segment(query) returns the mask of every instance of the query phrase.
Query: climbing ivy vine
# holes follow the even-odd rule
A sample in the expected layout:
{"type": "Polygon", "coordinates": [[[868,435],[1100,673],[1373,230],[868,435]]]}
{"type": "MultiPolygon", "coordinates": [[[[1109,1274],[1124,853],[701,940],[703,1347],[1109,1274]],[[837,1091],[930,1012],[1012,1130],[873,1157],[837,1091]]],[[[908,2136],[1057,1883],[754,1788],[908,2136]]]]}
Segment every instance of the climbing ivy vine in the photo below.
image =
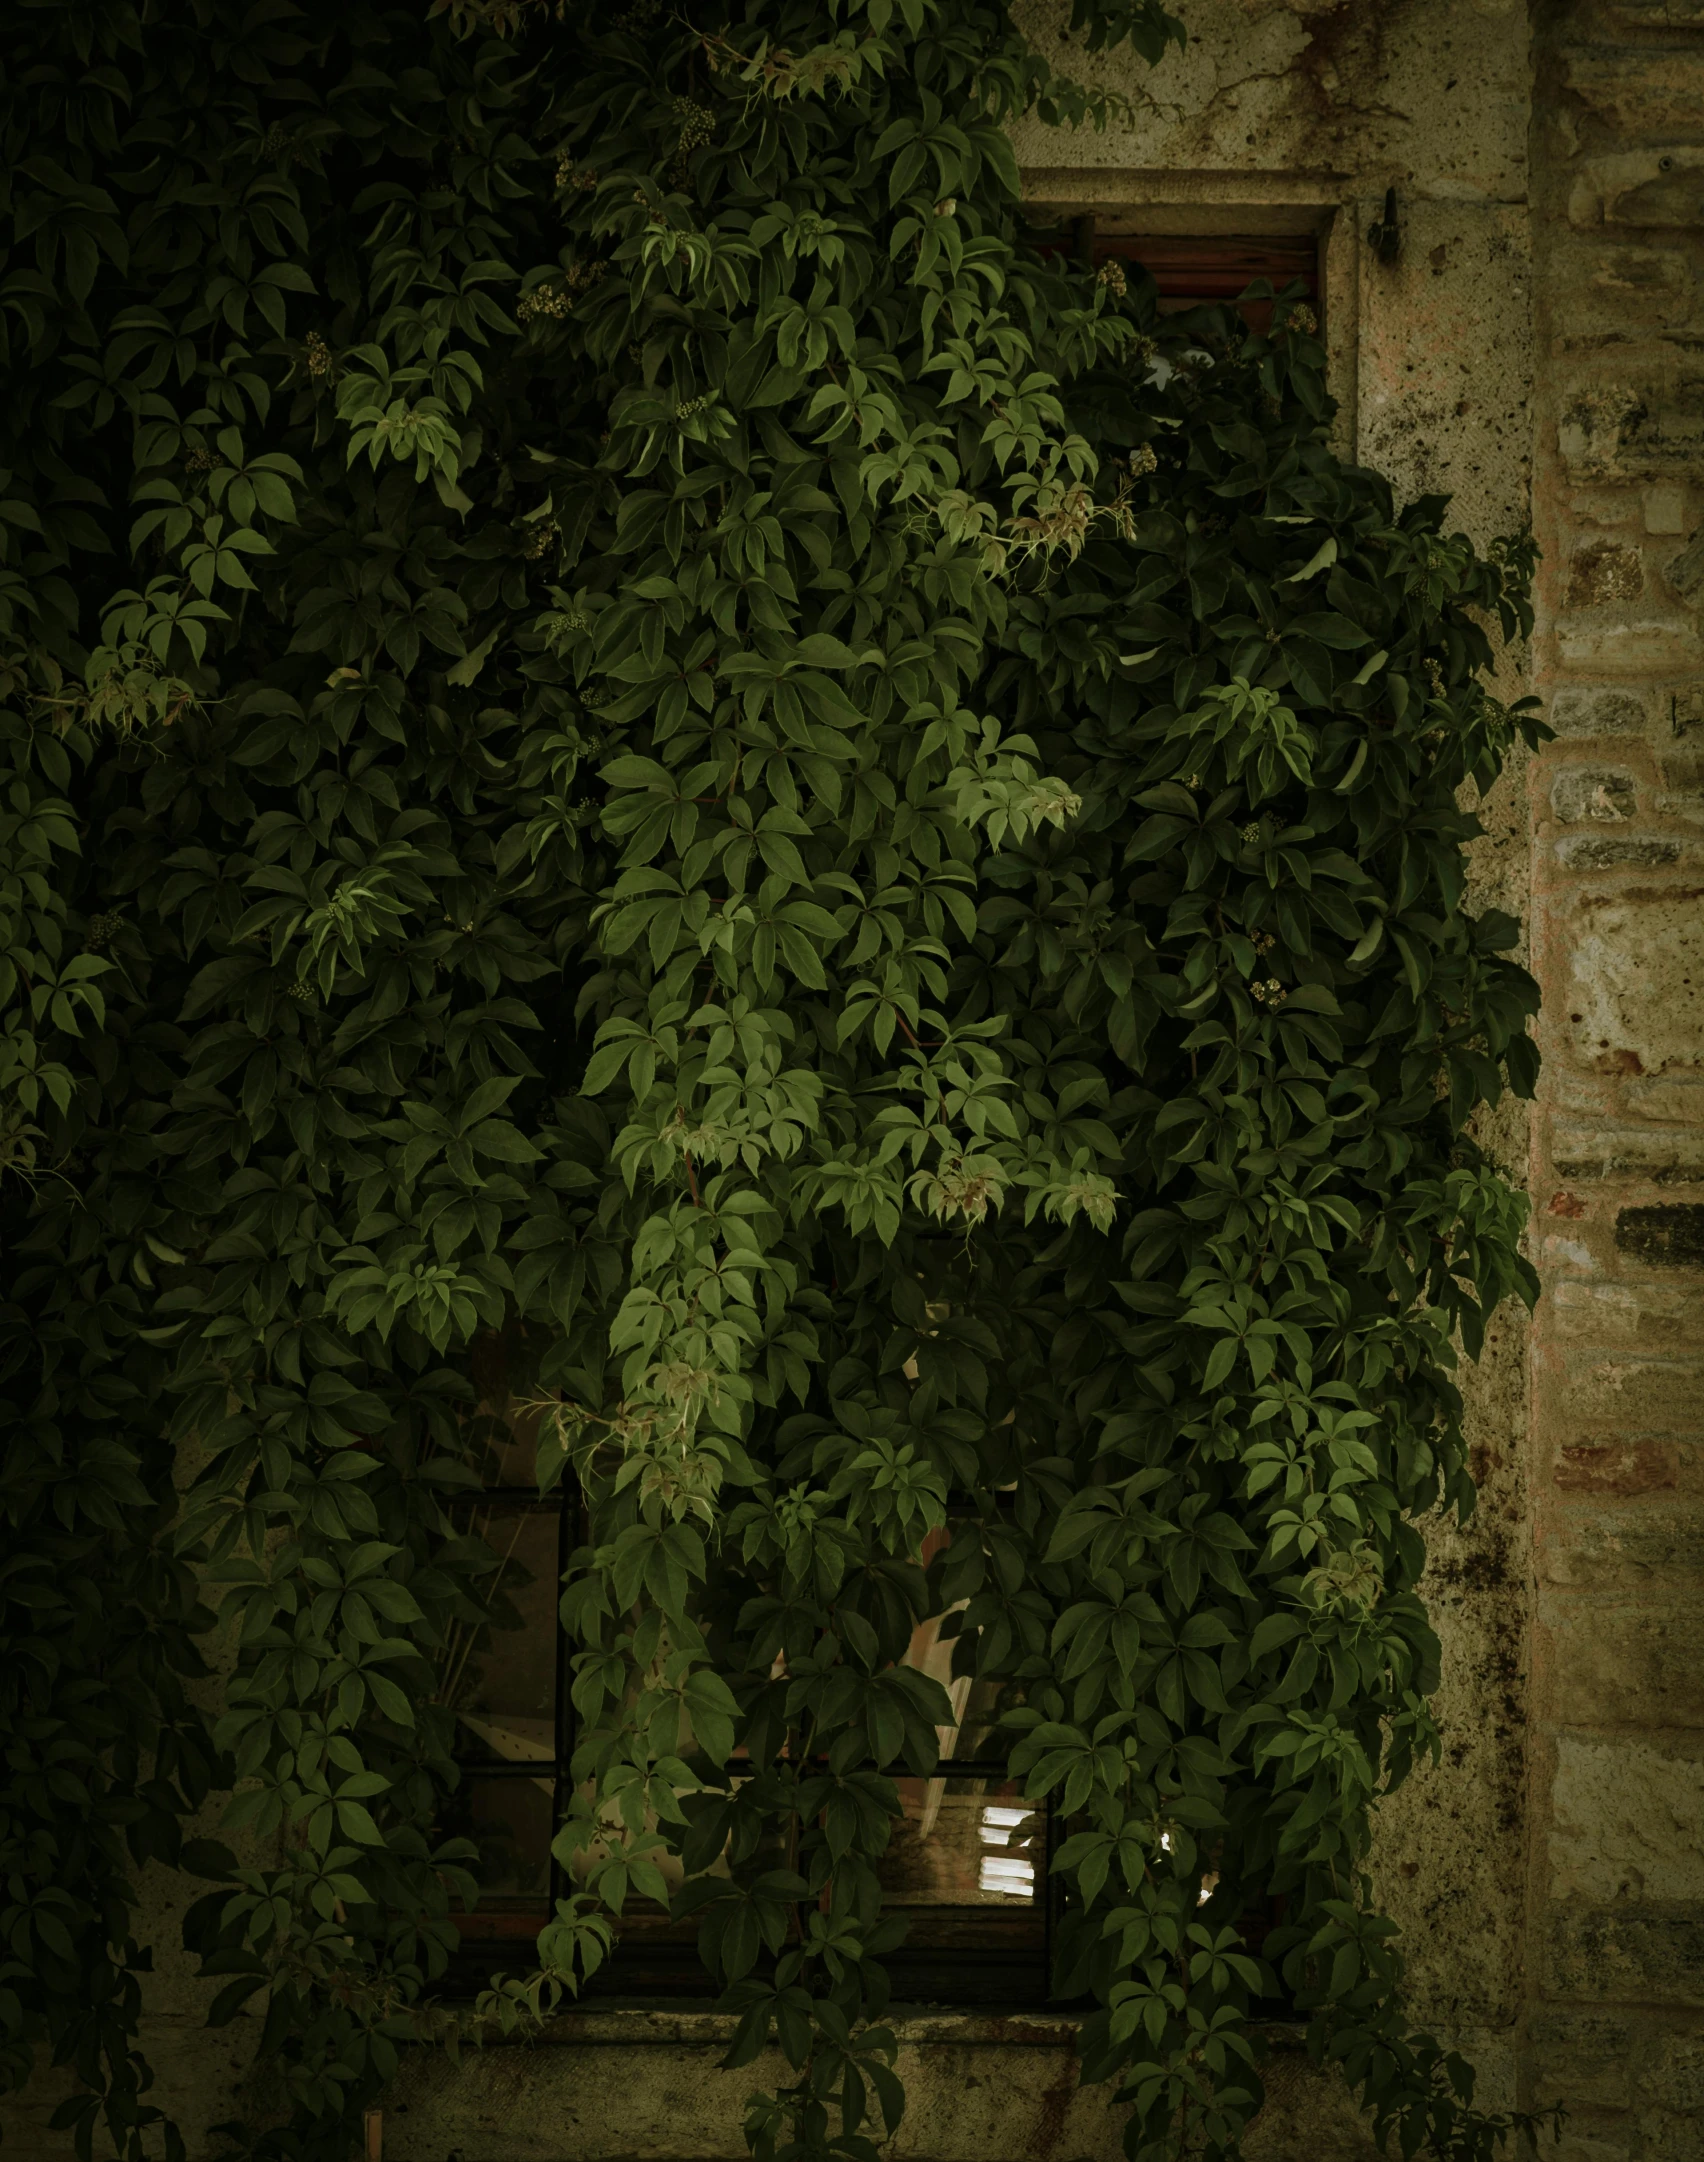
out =
{"type": "MultiPolygon", "coordinates": [[[[1472,1113],[1534,1074],[1514,923],[1463,905],[1464,800],[1537,725],[1484,688],[1492,646],[1529,628],[1522,543],[1485,555],[1329,449],[1322,351],[1305,304],[1160,318],[1151,284],[1031,244],[1006,122],[1106,120],[988,0],[291,6],[288,0],[8,0],[0,97],[4,804],[0,1149],[6,1179],[1,2064],[14,2087],[44,2054],[77,2075],[60,2123],[175,2156],[138,2044],[137,1869],[208,1878],[185,1926],[225,2021],[249,2005],[286,2099],[247,2151],[338,2158],[410,2042],[530,2027],[578,1988],[635,1902],[696,1914],[743,2066],[778,2039],[792,2076],[748,2105],[760,2162],[869,2157],[899,2117],[879,1871],[902,1773],[932,1772],[948,1694],[902,1657],[918,1623],[940,1614],[1029,1795],[1058,1812],[1059,1997],[1086,2000],[1083,2071],[1126,2106],[1131,2157],[1228,2156],[1259,2102],[1257,2020],[1285,1996],[1403,2152],[1489,2156],[1518,2122],[1474,2108],[1469,2070],[1406,2020],[1399,1957],[1364,1874],[1371,1807],[1435,1741],[1421,1520],[1472,1506],[1452,1366],[1505,1295],[1533,1296],[1518,1201],[1472,1140],[1472,1113]],[[556,1850],[576,1881],[530,1968],[458,2010],[442,1993],[471,1854],[438,1828],[456,1781],[444,1647],[488,1619],[494,1558],[460,1508],[481,1481],[480,1346],[527,1342],[543,1482],[571,1481],[584,1534],[562,1591],[579,1723],[575,1797],[556,1850]]],[[[1077,41],[1158,59],[1180,28],[1154,0],[1073,0],[1077,41]]]]}

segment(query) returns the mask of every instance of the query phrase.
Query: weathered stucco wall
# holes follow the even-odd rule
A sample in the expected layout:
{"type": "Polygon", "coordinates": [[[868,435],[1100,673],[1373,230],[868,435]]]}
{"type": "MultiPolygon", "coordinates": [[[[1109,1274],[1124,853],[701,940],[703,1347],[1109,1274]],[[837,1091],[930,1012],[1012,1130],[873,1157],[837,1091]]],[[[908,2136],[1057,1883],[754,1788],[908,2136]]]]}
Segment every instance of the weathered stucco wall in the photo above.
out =
{"type": "MultiPolygon", "coordinates": [[[[1504,1315],[1468,1388],[1481,1511],[1466,1532],[1435,1534],[1426,1588],[1445,1643],[1444,1756],[1384,1808],[1375,1861],[1382,1889],[1405,1928],[1417,2010],[1474,2051],[1487,2100],[1568,2101],[1575,2112],[1557,2162],[1681,2162],[1704,2155],[1704,1457],[1704,643],[1704,302],[1704,0],[1589,0],[1528,11],[1521,0],[1177,0],[1192,41],[1155,71],[1086,61],[1134,101],[1134,124],[1096,136],[1019,131],[1029,194],[1131,232],[1320,232],[1342,440],[1409,494],[1445,490],[1476,541],[1535,522],[1544,551],[1539,638],[1504,671],[1510,694],[1534,671],[1560,740],[1482,806],[1474,895],[1532,921],[1547,1064],[1537,1119],[1506,1105],[1484,1138],[1516,1177],[1531,1171],[1546,1296],[1534,1331],[1504,1315]],[[1397,264],[1377,263],[1364,235],[1393,183],[1404,237],[1397,264]]],[[[710,2014],[577,2014],[541,2045],[411,2062],[385,2110],[388,2162],[700,2162],[741,2155],[740,2105],[765,2071],[717,2075],[723,2025],[710,2014]]],[[[897,2151],[908,2162],[1084,2162],[1120,2151],[1100,2096],[1076,2093],[1069,2032],[1058,2023],[928,2015],[901,2023],[910,2112],[897,2151]]],[[[174,1949],[180,1894],[155,1876],[148,1927],[161,1955],[145,2040],[199,2162],[212,2124],[239,2113],[251,2021],[211,2036],[200,2025],[207,1992],[174,1949]]],[[[1346,2103],[1280,2034],[1249,2162],[1350,2162],[1373,2151],[1346,2103]]],[[[18,2155],[59,2154],[46,2083],[18,2115],[18,2155]]],[[[1036,35],[1058,38],[1060,10],[1036,5],[1036,35]]]]}

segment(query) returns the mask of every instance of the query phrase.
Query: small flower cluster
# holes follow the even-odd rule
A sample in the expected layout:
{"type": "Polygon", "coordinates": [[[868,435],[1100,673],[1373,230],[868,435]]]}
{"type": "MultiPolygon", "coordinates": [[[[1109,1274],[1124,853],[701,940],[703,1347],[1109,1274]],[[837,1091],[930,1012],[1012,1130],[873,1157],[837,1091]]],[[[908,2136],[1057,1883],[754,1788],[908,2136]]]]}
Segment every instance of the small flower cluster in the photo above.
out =
{"type": "Polygon", "coordinates": [[[684,161],[715,136],[717,117],[713,109],[687,97],[676,97],[673,106],[673,116],[679,131],[676,161],[684,161]]]}
{"type": "Polygon", "coordinates": [[[304,363],[309,378],[316,382],[324,381],[333,374],[334,364],[330,349],[318,331],[310,330],[304,340],[304,363]]]}
{"type": "Polygon", "coordinates": [[[124,919],[120,911],[100,912],[89,918],[84,935],[85,950],[103,953],[112,946],[123,927],[124,919]]]}
{"type": "Polygon", "coordinates": [[[1117,297],[1124,298],[1128,289],[1128,280],[1124,264],[1113,257],[1101,263],[1096,274],[1096,283],[1117,297]]]}
{"type": "Polygon", "coordinates": [[[576,261],[564,273],[560,283],[536,287],[521,299],[516,310],[517,320],[524,325],[539,318],[562,319],[571,313],[575,300],[597,283],[607,271],[607,264],[602,258],[576,261]]]}
{"type": "Polygon", "coordinates": [[[1256,981],[1250,985],[1250,994],[1258,1004],[1275,1008],[1281,1005],[1287,997],[1287,992],[1277,979],[1269,977],[1263,981],[1256,981]]]}
{"type": "Polygon", "coordinates": [[[560,539],[559,529],[554,521],[546,519],[529,524],[523,528],[521,552],[527,558],[535,561],[550,552],[560,539]]]}
{"type": "Polygon", "coordinates": [[[541,286],[523,297],[518,304],[516,312],[518,322],[525,324],[541,317],[559,319],[571,313],[574,297],[563,287],[541,286]]]}
{"type": "Polygon", "coordinates": [[[188,469],[193,472],[210,472],[222,462],[215,453],[203,445],[197,445],[186,454],[185,463],[188,469]]]}
{"type": "Polygon", "coordinates": [[[1297,303],[1287,310],[1284,320],[1284,327],[1308,336],[1318,334],[1318,317],[1313,308],[1304,303],[1297,303]]]}
{"type": "Polygon", "coordinates": [[[583,193],[594,191],[598,183],[598,174],[593,167],[578,167],[572,153],[565,150],[559,154],[555,172],[555,184],[558,190],[572,190],[583,193]]]}
{"type": "Polygon", "coordinates": [[[1157,470],[1158,462],[1157,455],[1151,444],[1143,443],[1129,453],[1126,463],[1133,478],[1141,478],[1157,470]]]}

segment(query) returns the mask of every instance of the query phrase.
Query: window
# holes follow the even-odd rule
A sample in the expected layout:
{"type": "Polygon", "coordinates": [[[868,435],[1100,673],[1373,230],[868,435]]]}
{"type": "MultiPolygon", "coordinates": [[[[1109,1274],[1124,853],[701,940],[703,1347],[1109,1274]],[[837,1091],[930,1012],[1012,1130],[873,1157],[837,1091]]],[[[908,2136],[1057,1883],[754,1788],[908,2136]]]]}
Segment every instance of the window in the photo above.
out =
{"type": "MultiPolygon", "coordinates": [[[[558,1584],[576,1533],[573,1497],[535,1491],[531,1434],[523,1421],[492,1420],[486,1490],[465,1512],[465,1524],[498,1554],[493,1621],[449,1646],[441,1698],[455,1712],[461,1781],[441,1817],[441,1830],[475,1843],[479,1905],[454,1917],[463,1944],[451,1985],[475,1989],[495,1970],[517,1971],[528,1962],[532,1937],[572,1885],[549,1851],[567,1794],[573,1740],[567,1650],[557,1619],[558,1584]]],[[[1047,1996],[1052,1921],[1045,1859],[1052,1831],[1049,1816],[1025,1803],[987,1727],[989,1688],[951,1675],[951,1646],[936,1618],[915,1630],[906,1661],[941,1680],[953,1702],[958,1724],[939,1730],[942,1760],[931,1778],[895,1775],[901,1810],[880,1868],[887,1907],[909,1921],[907,1942],[884,1960],[900,1999],[1014,2006],[1040,2004],[1047,1996]]],[[[673,1922],[649,1901],[634,1899],[618,1927],[617,1951],[591,1984],[591,1995],[635,1997],[709,1997],[717,1988],[697,1957],[697,1920],[673,1922]]]]}
{"type": "MultiPolygon", "coordinates": [[[[1313,234],[1245,235],[1194,235],[1166,233],[1122,233],[1098,229],[1095,217],[1087,216],[1037,229],[1033,236],[1044,251],[1069,254],[1098,266],[1110,260],[1140,266],[1155,279],[1161,314],[1179,313],[1202,303],[1236,301],[1251,283],[1264,279],[1280,292],[1299,279],[1317,315],[1322,308],[1321,243],[1313,234]]],[[[1241,310],[1253,329],[1266,329],[1271,317],[1271,302],[1249,301],[1241,310]]]]}
{"type": "Polygon", "coordinates": [[[483,1539],[498,1556],[492,1624],[464,1630],[446,1649],[440,1697],[454,1711],[461,1783],[441,1819],[444,1833],[470,1839],[479,1852],[472,1868],[482,1894],[476,1913],[457,1918],[467,1950],[489,1969],[520,1963],[560,1891],[550,1853],[570,1745],[564,1714],[568,1665],[556,1610],[570,1524],[562,1498],[537,1494],[530,1436],[489,1422],[499,1438],[491,1443],[485,1494],[462,1512],[465,1530],[483,1539]]]}

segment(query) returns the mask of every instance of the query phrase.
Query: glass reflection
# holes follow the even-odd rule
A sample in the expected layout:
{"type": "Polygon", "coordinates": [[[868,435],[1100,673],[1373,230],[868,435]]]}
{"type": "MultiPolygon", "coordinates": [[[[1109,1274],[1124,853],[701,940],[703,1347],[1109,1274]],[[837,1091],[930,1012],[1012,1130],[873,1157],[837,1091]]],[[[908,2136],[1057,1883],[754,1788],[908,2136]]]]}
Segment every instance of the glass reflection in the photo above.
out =
{"type": "Polygon", "coordinates": [[[550,1890],[550,1845],[555,1829],[555,1781],[552,1776],[485,1778],[465,1773],[456,1792],[447,1799],[439,1825],[444,1836],[471,1839],[478,1857],[467,1865],[483,1897],[547,1901],[550,1890]]]}
{"type": "Polygon", "coordinates": [[[886,1901],[897,1906],[944,1905],[1003,1908],[1035,1904],[1041,1818],[1024,1802],[1016,1782],[990,1777],[945,1775],[926,1780],[903,1778],[897,1782],[902,1813],[877,1868],[886,1901]]]}
{"type": "Polygon", "coordinates": [[[455,1711],[459,1726],[457,1753],[470,1761],[554,1761],[556,1750],[558,1555],[559,1519],[557,1511],[496,1502],[476,1505],[467,1512],[463,1528],[491,1548],[499,1565],[488,1582],[492,1613],[484,1624],[452,1624],[441,1669],[440,1699],[455,1711]]]}

